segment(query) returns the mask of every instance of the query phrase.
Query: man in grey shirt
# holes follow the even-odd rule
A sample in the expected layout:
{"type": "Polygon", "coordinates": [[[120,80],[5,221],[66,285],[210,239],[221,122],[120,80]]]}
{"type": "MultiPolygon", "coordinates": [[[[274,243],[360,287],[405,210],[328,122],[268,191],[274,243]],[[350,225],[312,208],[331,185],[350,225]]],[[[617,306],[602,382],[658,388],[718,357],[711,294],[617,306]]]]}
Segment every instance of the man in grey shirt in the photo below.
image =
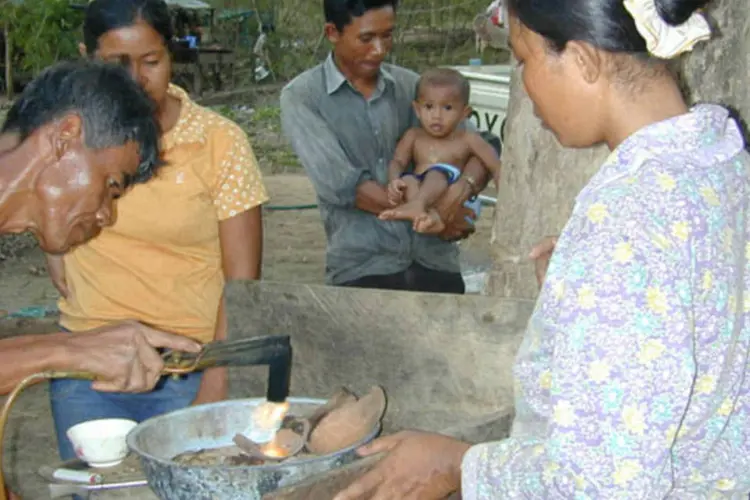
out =
{"type": "Polygon", "coordinates": [[[281,95],[281,115],[283,131],[293,146],[315,188],[328,241],[326,261],[326,282],[333,285],[453,293],[464,293],[464,283],[460,273],[457,245],[452,241],[470,234],[474,214],[462,205],[482,189],[489,179],[484,166],[476,159],[472,159],[461,176],[438,203],[438,211],[449,227],[439,235],[417,234],[407,221],[380,221],[376,215],[390,207],[386,194],[387,168],[399,139],[407,129],[418,125],[412,106],[419,76],[412,71],[383,62],[391,48],[397,0],[324,0],[326,34],[334,49],[323,63],[301,74],[284,88],[281,95]]]}

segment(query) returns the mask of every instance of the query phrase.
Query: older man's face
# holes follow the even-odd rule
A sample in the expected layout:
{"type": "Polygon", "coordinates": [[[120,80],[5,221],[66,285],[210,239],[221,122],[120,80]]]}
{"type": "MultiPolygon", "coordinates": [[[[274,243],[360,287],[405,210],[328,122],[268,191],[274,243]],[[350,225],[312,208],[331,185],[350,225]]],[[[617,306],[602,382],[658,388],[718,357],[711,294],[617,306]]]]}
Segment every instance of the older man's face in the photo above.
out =
{"type": "Polygon", "coordinates": [[[115,200],[125,191],[127,178],[135,174],[140,160],[136,144],[131,142],[121,146],[103,149],[91,150],[84,145],[82,136],[68,141],[63,151],[56,160],[42,171],[35,185],[38,208],[35,212],[35,221],[30,230],[37,238],[42,249],[46,252],[56,254],[63,253],[80,244],[86,242],[100,233],[103,228],[114,223],[116,219],[115,200]]]}

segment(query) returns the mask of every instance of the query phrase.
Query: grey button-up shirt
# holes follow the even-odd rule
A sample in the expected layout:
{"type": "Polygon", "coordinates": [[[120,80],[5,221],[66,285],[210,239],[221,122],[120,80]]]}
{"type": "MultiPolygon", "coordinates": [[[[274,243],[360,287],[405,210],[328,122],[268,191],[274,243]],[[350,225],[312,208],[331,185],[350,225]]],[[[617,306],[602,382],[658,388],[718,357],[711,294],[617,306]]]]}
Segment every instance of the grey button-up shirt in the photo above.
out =
{"type": "Polygon", "coordinates": [[[329,55],[325,62],[299,75],[283,89],[281,96],[281,120],[284,133],[291,143],[315,188],[328,242],[326,260],[326,283],[336,285],[365,276],[389,274],[405,270],[414,262],[438,271],[459,272],[458,247],[437,237],[415,233],[407,221],[381,221],[374,215],[355,207],[357,186],[368,179],[387,184],[387,169],[399,139],[407,129],[419,125],[412,108],[418,74],[404,68],[388,64],[382,66],[376,90],[371,98],[366,99],[350,85],[329,55]]]}

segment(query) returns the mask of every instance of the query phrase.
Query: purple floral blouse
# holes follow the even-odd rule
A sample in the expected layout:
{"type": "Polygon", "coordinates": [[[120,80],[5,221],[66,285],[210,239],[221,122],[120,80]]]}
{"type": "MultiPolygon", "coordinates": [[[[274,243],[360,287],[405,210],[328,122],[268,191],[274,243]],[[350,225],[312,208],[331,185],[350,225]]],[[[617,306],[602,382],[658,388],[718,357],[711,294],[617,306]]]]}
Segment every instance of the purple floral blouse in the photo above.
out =
{"type": "Polygon", "coordinates": [[[578,196],[573,213],[561,235],[514,367],[516,415],[510,439],[474,446],[463,459],[463,499],[467,500],[496,498],[649,499],[747,498],[750,487],[750,271],[748,233],[750,210],[750,160],[736,122],[719,106],[700,104],[684,115],[646,127],[622,142],[578,196]]]}

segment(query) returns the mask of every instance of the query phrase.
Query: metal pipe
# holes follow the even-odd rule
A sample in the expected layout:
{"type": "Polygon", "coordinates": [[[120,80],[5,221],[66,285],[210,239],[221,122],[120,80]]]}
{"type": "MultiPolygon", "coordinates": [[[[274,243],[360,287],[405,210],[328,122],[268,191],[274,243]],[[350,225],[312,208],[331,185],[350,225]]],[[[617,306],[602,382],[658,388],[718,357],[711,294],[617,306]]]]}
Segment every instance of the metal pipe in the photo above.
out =
{"type": "Polygon", "coordinates": [[[239,340],[217,341],[209,345],[201,355],[183,354],[179,362],[185,372],[220,366],[247,366],[268,365],[269,369],[267,389],[267,400],[276,403],[283,403],[289,396],[291,379],[292,351],[290,336],[286,335],[271,335],[273,336],[253,337],[239,340]]]}
{"type": "Polygon", "coordinates": [[[289,396],[291,382],[292,348],[289,342],[289,337],[287,337],[285,348],[277,355],[273,358],[269,364],[269,371],[266,397],[268,401],[275,403],[284,403],[289,396]]]}

